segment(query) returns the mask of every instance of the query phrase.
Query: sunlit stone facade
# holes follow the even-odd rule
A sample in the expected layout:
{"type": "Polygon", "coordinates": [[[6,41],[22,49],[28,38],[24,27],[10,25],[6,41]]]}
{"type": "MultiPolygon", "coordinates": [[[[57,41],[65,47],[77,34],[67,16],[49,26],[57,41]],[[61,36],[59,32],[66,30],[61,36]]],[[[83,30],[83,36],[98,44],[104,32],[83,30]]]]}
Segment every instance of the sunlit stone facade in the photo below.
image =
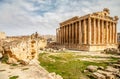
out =
{"type": "Polygon", "coordinates": [[[104,8],[103,11],[99,12],[97,12],[83,16],[79,17],[80,16],[76,16],[61,23],[60,22],[60,27],[56,29],[56,35],[57,41],[60,45],[70,49],[84,50],[88,51],[92,51],[103,50],[107,48],[117,48],[117,24],[118,18],[117,16],[113,17],[109,16],[110,13],[109,10],[110,9],[104,8]]]}

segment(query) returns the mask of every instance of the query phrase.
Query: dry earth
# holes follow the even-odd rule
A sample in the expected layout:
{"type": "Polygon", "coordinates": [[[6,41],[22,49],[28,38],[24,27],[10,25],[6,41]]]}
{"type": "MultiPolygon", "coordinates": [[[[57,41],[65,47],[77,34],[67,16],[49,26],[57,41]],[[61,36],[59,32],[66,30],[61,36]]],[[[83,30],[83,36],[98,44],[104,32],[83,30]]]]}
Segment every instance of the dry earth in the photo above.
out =
{"type": "Polygon", "coordinates": [[[10,77],[17,76],[19,77],[15,79],[63,79],[58,75],[57,75],[54,73],[50,73],[47,71],[45,69],[35,62],[33,62],[30,64],[25,66],[21,65],[17,65],[13,66],[6,64],[0,63],[0,79],[10,79],[10,77]]]}

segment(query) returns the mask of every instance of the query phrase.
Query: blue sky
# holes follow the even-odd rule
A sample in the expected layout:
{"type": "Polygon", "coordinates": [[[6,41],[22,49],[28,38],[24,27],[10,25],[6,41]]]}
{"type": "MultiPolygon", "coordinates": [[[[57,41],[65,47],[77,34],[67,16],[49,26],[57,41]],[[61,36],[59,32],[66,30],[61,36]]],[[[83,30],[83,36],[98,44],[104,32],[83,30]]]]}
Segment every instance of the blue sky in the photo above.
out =
{"type": "MultiPolygon", "coordinates": [[[[60,27],[59,26],[59,23],[74,16],[82,16],[86,14],[94,12],[101,11],[104,9],[102,8],[109,8],[110,10],[111,16],[116,16],[120,17],[120,0],[0,0],[0,31],[5,32],[6,32],[6,34],[10,36],[11,35],[29,35],[37,31],[38,33],[43,34],[51,34],[55,35],[56,33],[56,28],[60,27]]],[[[120,31],[120,20],[118,23],[118,27],[117,29],[119,33],[120,31]]]]}

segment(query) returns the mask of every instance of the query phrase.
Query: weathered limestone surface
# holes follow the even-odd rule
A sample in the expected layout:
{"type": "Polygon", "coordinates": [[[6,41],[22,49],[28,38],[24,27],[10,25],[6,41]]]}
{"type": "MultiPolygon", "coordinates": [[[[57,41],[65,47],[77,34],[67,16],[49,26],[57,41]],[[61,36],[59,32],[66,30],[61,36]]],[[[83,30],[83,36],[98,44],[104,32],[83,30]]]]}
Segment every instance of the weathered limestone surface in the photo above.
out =
{"type": "Polygon", "coordinates": [[[111,63],[111,65],[105,67],[105,69],[103,66],[103,68],[95,66],[93,66],[91,65],[86,68],[86,70],[84,70],[84,73],[89,72],[92,74],[88,76],[90,76],[95,78],[96,79],[120,79],[120,67],[119,62],[120,64],[119,59],[117,62],[111,63]],[[97,68],[94,68],[95,67],[97,68]],[[92,71],[92,72],[91,73],[91,71],[92,71]]]}
{"type": "Polygon", "coordinates": [[[10,77],[14,76],[18,76],[18,78],[16,79],[63,79],[61,76],[55,73],[54,72],[50,73],[43,68],[43,67],[39,65],[40,64],[35,62],[37,61],[31,61],[29,65],[24,65],[26,66],[21,65],[13,66],[6,64],[0,63],[0,79],[10,79],[10,77]]]}
{"type": "MultiPolygon", "coordinates": [[[[37,59],[38,53],[39,53],[38,50],[45,47],[47,42],[45,42],[47,41],[39,37],[35,37],[35,35],[30,35],[32,36],[28,36],[28,37],[23,39],[19,38],[12,41],[6,42],[5,42],[2,44],[1,45],[2,49],[1,47],[1,51],[4,59],[4,57],[7,57],[8,58],[7,63],[17,63],[15,64],[19,63],[23,64],[27,64],[32,60],[37,59]]],[[[10,40],[12,39],[7,39],[10,40]]]]}
{"type": "Polygon", "coordinates": [[[110,13],[109,9],[105,8],[104,7],[103,11],[97,12],[83,16],[79,17],[80,16],[76,16],[61,23],[60,22],[60,26],[61,27],[57,28],[56,33],[57,43],[61,44],[60,45],[70,49],[84,50],[91,51],[103,50],[107,48],[117,48],[117,24],[118,18],[117,16],[113,17],[112,17],[109,15],[110,13]]]}

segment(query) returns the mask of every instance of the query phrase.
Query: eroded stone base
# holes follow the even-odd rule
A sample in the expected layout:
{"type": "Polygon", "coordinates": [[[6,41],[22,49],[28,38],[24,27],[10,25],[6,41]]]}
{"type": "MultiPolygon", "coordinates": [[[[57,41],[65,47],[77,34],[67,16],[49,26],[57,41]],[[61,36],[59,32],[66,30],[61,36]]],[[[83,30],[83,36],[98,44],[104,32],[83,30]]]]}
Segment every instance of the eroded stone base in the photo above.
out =
{"type": "Polygon", "coordinates": [[[108,48],[113,48],[117,49],[117,45],[115,44],[101,45],[81,45],[77,44],[79,45],[73,44],[66,45],[68,44],[59,46],[60,48],[63,47],[69,49],[77,50],[86,51],[101,51],[108,48]]]}

